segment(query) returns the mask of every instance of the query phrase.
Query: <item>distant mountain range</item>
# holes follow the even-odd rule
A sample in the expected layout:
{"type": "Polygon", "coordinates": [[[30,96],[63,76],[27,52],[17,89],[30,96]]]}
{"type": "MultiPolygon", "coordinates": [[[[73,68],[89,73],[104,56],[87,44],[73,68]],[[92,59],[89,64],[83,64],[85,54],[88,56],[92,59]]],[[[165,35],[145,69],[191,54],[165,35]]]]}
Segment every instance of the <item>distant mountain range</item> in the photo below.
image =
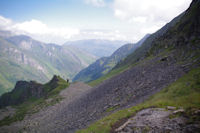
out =
{"type": "Polygon", "coordinates": [[[115,65],[121,61],[128,55],[133,52],[136,48],[140,47],[140,45],[151,35],[147,34],[141,40],[134,44],[128,43],[130,44],[126,44],[117,49],[112,55],[107,57],[103,57],[99,59],[90,65],[86,68],[80,71],[73,79],[73,81],[82,81],[87,82],[93,80],[94,80],[108,73],[115,65]]]}
{"type": "Polygon", "coordinates": [[[85,40],[71,41],[64,43],[64,45],[71,46],[82,49],[83,50],[98,57],[105,57],[109,56],[116,50],[123,45],[129,42],[124,41],[114,40],[115,41],[107,40],[91,39],[88,40],[85,40]]]}
{"type": "Polygon", "coordinates": [[[96,60],[96,57],[82,50],[75,47],[65,45],[61,46],[54,44],[46,44],[33,39],[28,36],[20,35],[14,36],[8,31],[0,31],[0,94],[9,91],[13,88],[16,81],[21,80],[34,80],[43,83],[48,81],[54,74],[59,75],[66,79],[67,78],[71,79],[77,73],[81,70],[86,67],[94,61],[96,60]]]}

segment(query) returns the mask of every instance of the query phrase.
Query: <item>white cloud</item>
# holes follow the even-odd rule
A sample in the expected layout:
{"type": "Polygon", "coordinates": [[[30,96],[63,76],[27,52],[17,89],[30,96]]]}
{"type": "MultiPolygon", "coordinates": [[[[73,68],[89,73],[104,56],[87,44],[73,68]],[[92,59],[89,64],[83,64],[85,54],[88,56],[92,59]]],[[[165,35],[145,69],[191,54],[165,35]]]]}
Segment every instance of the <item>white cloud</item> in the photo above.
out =
{"type": "Polygon", "coordinates": [[[88,4],[90,4],[97,7],[101,7],[105,6],[105,4],[104,0],[86,0],[84,1],[88,4]]]}
{"type": "Polygon", "coordinates": [[[153,32],[164,25],[166,23],[181,13],[185,10],[186,10],[189,5],[191,1],[192,0],[114,0],[113,7],[114,12],[114,16],[124,21],[126,21],[133,24],[133,26],[136,25],[138,26],[138,31],[140,28],[140,32],[150,31],[153,32]],[[146,30],[143,28],[147,28],[146,30]]]}
{"type": "Polygon", "coordinates": [[[13,29],[26,32],[32,34],[45,34],[49,32],[49,28],[43,23],[37,20],[34,20],[34,19],[30,21],[26,21],[21,23],[17,23],[13,25],[13,29]]]}
{"type": "MultiPolygon", "coordinates": [[[[52,27],[38,20],[31,20],[19,23],[14,22],[10,19],[5,18],[0,16],[0,29],[10,30],[18,34],[25,34],[30,36],[38,40],[46,42],[58,43],[61,44],[69,40],[88,39],[100,39],[121,40],[125,40],[133,42],[139,41],[137,40],[142,37],[147,33],[152,33],[159,29],[165,24],[182,12],[187,9],[191,1],[192,0],[130,0],[112,0],[112,3],[108,1],[104,0],[83,0],[88,4],[90,4],[97,7],[101,7],[105,6],[109,8],[110,6],[113,10],[113,17],[119,18],[117,19],[113,18],[113,21],[107,21],[104,26],[102,23],[102,27],[95,23],[93,23],[93,18],[89,19],[87,25],[83,25],[80,29],[76,28],[64,27],[60,28],[52,27]],[[85,30],[84,28],[90,28],[89,30],[85,30]]],[[[106,21],[104,18],[102,21],[106,21]]]]}
{"type": "Polygon", "coordinates": [[[114,0],[114,6],[113,4],[114,10],[114,12],[115,16],[121,19],[129,19],[141,17],[148,19],[146,20],[157,21],[165,21],[171,19],[181,13],[182,11],[186,9],[191,1],[192,0],[175,0],[177,1],[171,0],[129,0],[114,0]]]}
{"type": "Polygon", "coordinates": [[[9,30],[7,29],[9,25],[10,26],[12,23],[13,22],[9,19],[5,18],[2,16],[0,16],[0,28],[5,30],[9,30]]]}
{"type": "Polygon", "coordinates": [[[80,33],[79,29],[65,27],[61,28],[53,28],[48,26],[44,23],[38,20],[34,20],[27,21],[20,23],[16,23],[12,22],[12,20],[0,16],[0,28],[4,30],[9,30],[16,34],[23,34],[28,35],[32,37],[41,41],[61,44],[65,42],[66,40],[71,38],[71,37],[76,35],[80,33]]]}
{"type": "Polygon", "coordinates": [[[72,36],[78,34],[79,34],[79,30],[78,29],[68,28],[55,28],[49,27],[45,24],[38,20],[33,20],[29,21],[26,21],[22,23],[18,23],[14,25],[13,24],[13,29],[20,31],[23,31],[29,33],[29,34],[44,35],[46,34],[47,35],[62,37],[68,39],[72,36]]]}
{"type": "Polygon", "coordinates": [[[128,40],[127,36],[126,36],[118,30],[101,30],[97,29],[91,30],[82,30],[71,28],[54,28],[50,27],[44,23],[38,20],[33,19],[33,20],[21,22],[22,23],[15,23],[11,20],[0,16],[0,28],[4,30],[9,30],[16,34],[24,34],[32,37],[37,40],[49,43],[53,43],[62,44],[69,40],[91,39],[98,39],[117,40],[128,40]]]}
{"type": "Polygon", "coordinates": [[[94,30],[84,30],[80,31],[80,34],[76,36],[75,36],[71,39],[78,40],[79,40],[83,38],[86,39],[99,39],[114,40],[122,40],[127,41],[128,39],[126,35],[123,35],[125,34],[117,30],[102,30],[96,29],[94,30]]]}

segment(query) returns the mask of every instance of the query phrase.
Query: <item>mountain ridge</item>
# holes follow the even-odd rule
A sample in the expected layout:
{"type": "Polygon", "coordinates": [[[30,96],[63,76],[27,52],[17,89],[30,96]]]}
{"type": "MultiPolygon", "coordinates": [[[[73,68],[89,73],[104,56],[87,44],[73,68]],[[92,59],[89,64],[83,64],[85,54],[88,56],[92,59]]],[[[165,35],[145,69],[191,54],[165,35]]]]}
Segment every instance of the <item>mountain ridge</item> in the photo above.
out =
{"type": "Polygon", "coordinates": [[[47,81],[55,74],[59,75],[65,78],[73,78],[74,75],[82,69],[87,66],[97,58],[79,49],[69,46],[61,46],[54,44],[46,44],[33,39],[30,37],[23,35],[18,36],[9,36],[4,38],[0,36],[0,60],[1,64],[0,68],[0,86],[2,86],[0,90],[0,94],[1,94],[10,90],[14,87],[15,82],[19,80],[35,80],[43,83],[47,81]]]}
{"type": "Polygon", "coordinates": [[[107,57],[103,57],[99,59],[84,69],[79,72],[73,79],[73,81],[78,81],[89,82],[93,80],[95,80],[102,76],[106,74],[115,67],[115,65],[121,61],[128,55],[134,51],[136,49],[147,39],[150,34],[146,34],[141,40],[134,44],[129,43],[124,45],[119,48],[109,56],[107,57]]]}
{"type": "Polygon", "coordinates": [[[64,45],[71,46],[82,49],[83,50],[84,50],[89,53],[99,58],[102,57],[110,56],[114,51],[124,44],[128,42],[124,41],[117,40],[115,41],[110,40],[96,39],[87,39],[89,40],[84,40],[70,41],[63,44],[64,45]]]}

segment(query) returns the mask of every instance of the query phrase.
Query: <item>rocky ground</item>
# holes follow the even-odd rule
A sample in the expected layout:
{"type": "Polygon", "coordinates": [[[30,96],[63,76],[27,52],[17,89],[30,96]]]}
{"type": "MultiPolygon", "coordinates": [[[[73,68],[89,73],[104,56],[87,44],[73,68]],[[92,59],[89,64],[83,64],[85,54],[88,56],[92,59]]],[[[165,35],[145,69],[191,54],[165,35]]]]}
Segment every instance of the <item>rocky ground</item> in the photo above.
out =
{"type": "Polygon", "coordinates": [[[139,111],[134,117],[129,118],[125,123],[118,128],[114,130],[114,133],[198,133],[200,132],[200,128],[198,124],[186,124],[188,120],[188,119],[180,115],[181,116],[176,115],[179,113],[183,113],[184,111],[183,109],[175,110],[168,110],[161,108],[150,108],[139,111]]]}
{"type": "Polygon", "coordinates": [[[16,110],[13,108],[9,106],[3,109],[0,109],[0,120],[1,120],[6,117],[11,117],[15,114],[16,110]]]}
{"type": "MultiPolygon", "coordinates": [[[[74,100],[77,99],[83,95],[91,89],[91,87],[83,83],[79,82],[72,84],[67,88],[62,91],[61,91],[60,95],[64,98],[63,99],[60,103],[55,104],[54,106],[50,106],[41,110],[37,113],[27,116],[26,116],[24,120],[20,122],[16,122],[8,126],[6,126],[0,127],[0,132],[4,133],[9,132],[46,132],[51,129],[53,128],[57,129],[58,128],[63,128],[64,124],[64,122],[62,126],[62,121],[58,121],[60,120],[56,119],[57,115],[61,113],[61,111],[65,109],[68,104],[74,100]]],[[[50,100],[52,99],[47,99],[50,100]]]]}
{"type": "Polygon", "coordinates": [[[158,57],[144,61],[138,65],[130,69],[125,72],[110,79],[106,81],[100,85],[94,88],[92,88],[85,84],[81,83],[77,83],[73,84],[68,88],[64,90],[61,94],[64,98],[61,102],[53,106],[50,106],[44,109],[39,112],[26,117],[22,122],[18,122],[14,123],[9,126],[0,127],[0,132],[14,132],[18,131],[27,132],[43,132],[56,133],[54,132],[63,133],[72,133],[79,129],[84,128],[93,122],[115,111],[120,109],[125,108],[138,104],[142,102],[150,96],[156,93],[171,83],[175,81],[188,71],[190,68],[192,63],[181,65],[174,59],[172,54],[167,57],[167,60],[162,61],[162,57],[158,57]]]}

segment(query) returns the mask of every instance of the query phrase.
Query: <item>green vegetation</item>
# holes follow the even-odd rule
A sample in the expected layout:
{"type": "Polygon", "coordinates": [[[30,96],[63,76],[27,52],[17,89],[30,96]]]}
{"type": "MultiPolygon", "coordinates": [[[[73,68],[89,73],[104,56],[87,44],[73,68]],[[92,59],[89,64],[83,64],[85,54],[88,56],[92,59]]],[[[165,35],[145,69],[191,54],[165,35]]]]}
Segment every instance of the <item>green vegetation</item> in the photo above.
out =
{"type": "Polygon", "coordinates": [[[45,44],[32,39],[26,36],[14,36],[10,38],[6,38],[0,37],[0,91],[0,95],[4,94],[3,93],[11,91],[14,87],[15,83],[20,80],[24,80],[28,81],[32,80],[37,81],[41,83],[46,83],[54,74],[59,75],[66,78],[73,78],[77,72],[84,68],[95,60],[95,57],[79,49],[68,46],[60,46],[52,44],[45,44]],[[28,48],[21,44],[26,41],[28,48]]]}
{"type": "Polygon", "coordinates": [[[120,107],[118,106],[118,104],[117,106],[111,107],[106,109],[106,112],[110,112],[115,110],[120,107]]]}
{"type": "Polygon", "coordinates": [[[69,83],[68,83],[63,79],[59,76],[57,76],[58,80],[57,85],[57,87],[52,90],[47,90],[51,87],[51,83],[50,82],[46,84],[45,85],[45,90],[49,91],[48,92],[48,96],[51,97],[56,95],[60,93],[60,91],[68,87],[69,85],[69,83]]]}
{"type": "Polygon", "coordinates": [[[156,94],[147,100],[143,103],[136,106],[134,106],[130,108],[121,110],[110,115],[105,117],[102,119],[96,122],[91,125],[86,129],[80,130],[76,132],[81,133],[108,133],[111,129],[112,125],[113,125],[120,120],[124,118],[128,118],[134,115],[136,112],[145,108],[152,107],[159,107],[164,108],[167,106],[174,106],[178,108],[183,108],[188,112],[186,113],[190,113],[192,109],[200,109],[200,67],[197,68],[192,70],[188,73],[167,87],[165,88],[160,92],[156,94]]]}
{"type": "Polygon", "coordinates": [[[50,82],[44,85],[44,88],[47,92],[47,96],[39,98],[39,99],[32,97],[27,100],[27,101],[19,105],[12,107],[16,109],[16,113],[11,117],[6,117],[2,120],[0,120],[0,126],[7,125],[8,125],[16,121],[20,121],[24,119],[24,117],[28,114],[36,113],[37,112],[41,109],[48,106],[53,105],[59,102],[62,98],[62,97],[58,95],[60,92],[62,90],[68,87],[69,85],[69,83],[68,83],[64,80],[58,76],[57,75],[58,81],[59,82],[56,82],[56,87],[54,88],[51,87],[54,86],[51,82],[50,82]]]}

